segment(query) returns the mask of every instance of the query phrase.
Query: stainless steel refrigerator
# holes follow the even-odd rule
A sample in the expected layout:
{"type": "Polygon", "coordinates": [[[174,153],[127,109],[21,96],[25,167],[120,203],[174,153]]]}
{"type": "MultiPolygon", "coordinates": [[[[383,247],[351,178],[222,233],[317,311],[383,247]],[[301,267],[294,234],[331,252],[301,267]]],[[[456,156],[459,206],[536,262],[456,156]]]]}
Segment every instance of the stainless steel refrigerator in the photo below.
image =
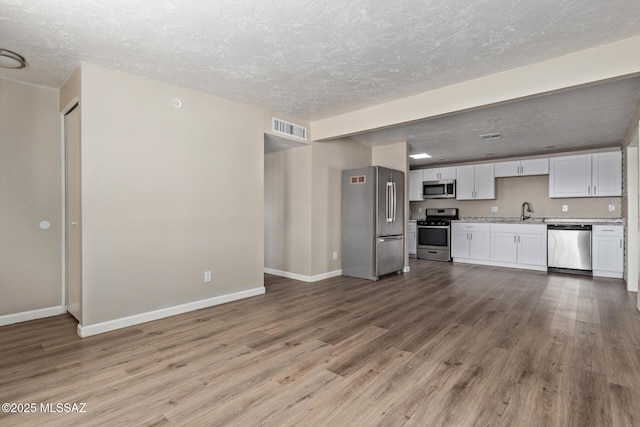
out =
{"type": "Polygon", "coordinates": [[[375,280],[383,275],[404,270],[404,172],[377,166],[342,171],[342,275],[375,280]]]}

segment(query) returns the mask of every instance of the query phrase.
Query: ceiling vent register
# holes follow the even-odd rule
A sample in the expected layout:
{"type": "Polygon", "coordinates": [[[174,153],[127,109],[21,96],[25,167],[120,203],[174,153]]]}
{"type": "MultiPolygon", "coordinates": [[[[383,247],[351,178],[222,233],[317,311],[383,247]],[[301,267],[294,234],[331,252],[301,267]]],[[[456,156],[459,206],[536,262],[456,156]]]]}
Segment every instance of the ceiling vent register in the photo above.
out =
{"type": "Polygon", "coordinates": [[[307,129],[304,127],[290,123],[288,122],[274,117],[272,120],[273,130],[274,132],[282,134],[303,140],[307,140],[307,129]]]}
{"type": "Polygon", "coordinates": [[[501,138],[501,133],[486,133],[488,134],[484,134],[480,135],[480,138],[484,141],[489,141],[499,139],[501,138]]]}

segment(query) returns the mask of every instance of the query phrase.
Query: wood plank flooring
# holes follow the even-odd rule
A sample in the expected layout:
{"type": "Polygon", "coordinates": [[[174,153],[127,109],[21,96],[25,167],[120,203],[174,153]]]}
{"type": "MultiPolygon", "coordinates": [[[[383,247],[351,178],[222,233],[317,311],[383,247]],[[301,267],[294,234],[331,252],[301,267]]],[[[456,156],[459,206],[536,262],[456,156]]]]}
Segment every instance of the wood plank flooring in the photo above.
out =
{"type": "Polygon", "coordinates": [[[340,277],[311,284],[265,275],[267,291],[265,295],[83,339],[76,337],[74,320],[65,315],[0,328],[0,403],[37,403],[37,413],[0,413],[0,425],[95,426],[116,425],[257,426],[640,426],[640,317],[634,295],[625,291],[623,281],[491,267],[412,260],[410,273],[386,277],[378,282],[340,277]],[[40,403],[75,403],[86,403],[85,413],[41,413],[40,403]]]}

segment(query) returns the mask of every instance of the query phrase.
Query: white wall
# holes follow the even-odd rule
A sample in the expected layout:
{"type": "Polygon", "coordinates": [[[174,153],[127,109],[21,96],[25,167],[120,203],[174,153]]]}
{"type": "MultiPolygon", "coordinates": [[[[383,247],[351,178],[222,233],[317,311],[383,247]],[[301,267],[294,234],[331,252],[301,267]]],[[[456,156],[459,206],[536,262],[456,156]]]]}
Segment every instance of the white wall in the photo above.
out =
{"type": "Polygon", "coordinates": [[[264,249],[266,269],[273,270],[307,276],[311,275],[311,229],[312,225],[311,204],[312,193],[311,174],[311,146],[305,146],[265,154],[264,181],[265,204],[264,209],[265,231],[264,249]]]}
{"type": "Polygon", "coordinates": [[[265,268],[267,272],[306,281],[314,281],[339,272],[341,268],[341,170],[363,167],[371,165],[371,148],[348,139],[323,143],[313,142],[307,146],[265,154],[265,268]],[[337,259],[333,259],[333,251],[337,252],[337,259]]]}
{"type": "Polygon", "coordinates": [[[62,229],[61,120],[58,111],[59,90],[26,84],[0,78],[0,317],[0,324],[14,322],[14,314],[54,307],[61,313],[62,295],[62,229]],[[40,221],[49,221],[51,228],[44,230],[39,227],[40,221]]]}
{"type": "Polygon", "coordinates": [[[83,327],[90,325],[262,287],[264,223],[260,218],[263,212],[263,134],[264,110],[182,88],[84,63],[82,69],[83,286],[83,327]],[[213,271],[213,283],[203,283],[204,270],[213,271]],[[180,98],[185,106],[181,109],[172,108],[172,98],[180,98]]]}
{"type": "Polygon", "coordinates": [[[312,222],[311,226],[312,246],[312,275],[316,276],[341,270],[342,261],[341,246],[342,224],[342,171],[370,166],[372,161],[372,151],[370,147],[350,140],[338,140],[329,142],[314,142],[312,146],[313,151],[312,166],[312,189],[311,208],[312,222]],[[333,251],[337,251],[337,259],[333,260],[333,251]]]}

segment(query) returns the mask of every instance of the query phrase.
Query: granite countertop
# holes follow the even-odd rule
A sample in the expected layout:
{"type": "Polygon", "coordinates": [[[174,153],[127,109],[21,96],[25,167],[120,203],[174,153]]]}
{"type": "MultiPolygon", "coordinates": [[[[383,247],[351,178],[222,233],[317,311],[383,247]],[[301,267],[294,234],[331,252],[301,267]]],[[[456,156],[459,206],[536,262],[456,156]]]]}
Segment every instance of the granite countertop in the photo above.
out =
{"type": "Polygon", "coordinates": [[[624,218],[554,218],[532,217],[523,221],[520,220],[520,217],[462,217],[458,220],[453,220],[456,222],[496,223],[517,224],[572,224],[611,225],[624,225],[624,218]]]}

